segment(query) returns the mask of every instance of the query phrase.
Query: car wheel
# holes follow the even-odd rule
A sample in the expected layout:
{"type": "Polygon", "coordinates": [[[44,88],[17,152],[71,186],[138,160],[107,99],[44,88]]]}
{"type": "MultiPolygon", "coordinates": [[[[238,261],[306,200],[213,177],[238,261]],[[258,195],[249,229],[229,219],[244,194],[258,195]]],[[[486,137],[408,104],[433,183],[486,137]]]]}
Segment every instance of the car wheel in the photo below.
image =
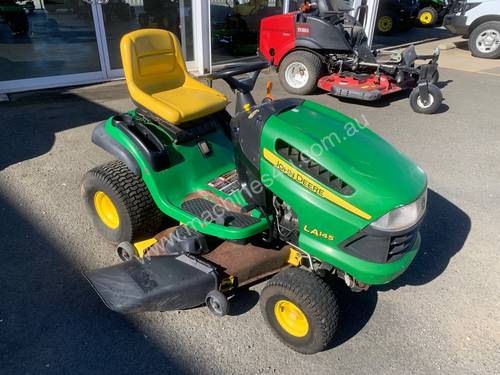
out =
{"type": "Polygon", "coordinates": [[[469,37],[469,48],[473,56],[484,58],[490,58],[492,59],[500,57],[500,21],[489,21],[480,25],[473,30],[469,37]]]}

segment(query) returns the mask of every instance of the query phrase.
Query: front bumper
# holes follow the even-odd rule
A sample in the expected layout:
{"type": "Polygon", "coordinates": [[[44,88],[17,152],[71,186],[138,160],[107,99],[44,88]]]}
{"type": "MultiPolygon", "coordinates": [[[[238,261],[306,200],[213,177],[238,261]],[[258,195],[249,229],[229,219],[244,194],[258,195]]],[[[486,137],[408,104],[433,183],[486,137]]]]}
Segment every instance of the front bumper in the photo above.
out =
{"type": "Polygon", "coordinates": [[[335,261],[331,261],[332,264],[351,276],[358,281],[368,285],[379,285],[388,283],[395,279],[406,271],[419,251],[421,240],[420,232],[417,232],[415,240],[410,248],[405,251],[398,259],[388,263],[380,263],[364,260],[356,256],[351,255],[344,251],[340,250],[335,254],[335,261]]]}
{"type": "Polygon", "coordinates": [[[451,32],[454,34],[459,35],[468,36],[468,35],[467,16],[455,15],[450,14],[445,16],[443,21],[443,25],[451,32]]]}
{"type": "Polygon", "coordinates": [[[387,283],[393,280],[403,273],[411,263],[419,250],[421,241],[420,228],[423,218],[420,221],[408,229],[396,232],[386,232],[367,227],[355,235],[346,240],[339,246],[346,255],[351,257],[351,263],[354,267],[350,272],[345,270],[357,280],[370,285],[387,283]]]}

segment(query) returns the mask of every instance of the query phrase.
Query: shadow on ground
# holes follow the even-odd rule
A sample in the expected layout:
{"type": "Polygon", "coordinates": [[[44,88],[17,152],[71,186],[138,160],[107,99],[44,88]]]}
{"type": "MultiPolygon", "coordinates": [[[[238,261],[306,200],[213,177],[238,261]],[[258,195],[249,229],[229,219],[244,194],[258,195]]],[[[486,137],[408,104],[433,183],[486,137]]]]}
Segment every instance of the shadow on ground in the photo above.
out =
{"type": "Polygon", "coordinates": [[[462,50],[469,51],[469,49],[468,40],[462,40],[454,43],[456,47],[457,48],[462,50]]]}
{"type": "Polygon", "coordinates": [[[0,171],[13,164],[45,154],[51,149],[54,143],[56,133],[76,127],[103,120],[115,113],[110,109],[96,103],[104,98],[127,98],[126,92],[121,85],[116,87],[103,85],[94,87],[91,92],[97,97],[93,98],[86,98],[72,92],[57,90],[48,90],[32,93],[12,95],[12,102],[0,103],[0,112],[2,116],[0,127],[2,134],[0,141],[0,171]]]}
{"type": "MultiPolygon", "coordinates": [[[[179,352],[181,348],[166,348],[149,338],[128,319],[107,309],[96,296],[94,292],[81,274],[82,266],[64,256],[65,250],[58,245],[59,238],[52,238],[30,219],[29,212],[13,204],[2,191],[0,185],[0,240],[3,259],[0,265],[0,361],[3,374],[41,374],[45,373],[104,374],[120,373],[125,374],[157,373],[174,374],[192,373],[190,369],[172,357],[169,353],[179,352]]],[[[50,151],[54,143],[55,133],[102,120],[113,114],[112,110],[93,102],[93,98],[85,98],[73,93],[50,91],[16,95],[13,102],[0,104],[2,138],[0,142],[0,171],[10,165],[42,155],[50,151]]],[[[110,93],[108,87],[106,92],[91,90],[99,96],[121,97],[122,86],[110,93]]]]}
{"type": "Polygon", "coordinates": [[[421,230],[422,242],[418,255],[405,273],[389,284],[370,288],[367,292],[353,293],[345,288],[337,287],[341,310],[338,333],[333,346],[337,346],[350,339],[363,329],[371,317],[376,307],[378,293],[396,289],[406,285],[424,285],[439,277],[445,270],[453,256],[461,250],[467,238],[471,228],[471,221],[468,215],[458,207],[434,191],[429,189],[427,214],[421,230]]]}
{"type": "Polygon", "coordinates": [[[2,248],[3,259],[0,265],[0,302],[0,362],[2,366],[2,374],[68,374],[131,374],[152,373],[175,374],[191,373],[187,368],[170,357],[167,351],[148,338],[126,318],[110,311],[99,300],[80,272],[81,267],[62,255],[62,250],[8,200],[0,192],[0,220],[3,224],[0,230],[0,243],[9,245],[2,248]]]}
{"type": "Polygon", "coordinates": [[[462,249],[471,229],[471,221],[469,216],[458,207],[436,192],[429,189],[428,196],[427,213],[421,229],[422,242],[419,252],[407,271],[397,279],[385,286],[377,287],[380,291],[395,289],[407,285],[423,285],[432,281],[441,275],[445,270],[449,263],[451,258],[462,249]]]}

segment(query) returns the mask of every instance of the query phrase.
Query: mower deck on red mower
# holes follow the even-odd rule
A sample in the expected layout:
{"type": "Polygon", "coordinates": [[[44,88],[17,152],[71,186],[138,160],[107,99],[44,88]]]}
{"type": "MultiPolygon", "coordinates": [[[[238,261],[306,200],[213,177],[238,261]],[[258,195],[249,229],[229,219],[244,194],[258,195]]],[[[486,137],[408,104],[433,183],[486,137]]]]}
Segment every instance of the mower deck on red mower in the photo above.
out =
{"type": "Polygon", "coordinates": [[[443,99],[440,88],[434,84],[438,81],[438,69],[439,49],[431,55],[418,55],[413,44],[399,52],[392,51],[382,52],[372,50],[360,20],[361,8],[357,9],[354,18],[345,12],[334,10],[328,0],[317,0],[314,7],[306,1],[300,11],[268,17],[261,20],[259,47],[259,54],[276,68],[282,85],[286,91],[296,95],[307,95],[313,93],[317,86],[335,96],[367,101],[375,101],[386,95],[412,88],[409,99],[412,109],[418,113],[431,114],[437,111],[443,99]],[[389,59],[382,60],[384,53],[390,55],[389,59]],[[425,61],[420,65],[416,64],[416,60],[425,61]]]}
{"type": "Polygon", "coordinates": [[[401,91],[415,86],[415,81],[411,80],[398,83],[388,75],[384,74],[379,75],[364,73],[360,74],[349,72],[342,72],[340,73],[334,73],[320,78],[318,82],[318,87],[328,92],[334,96],[348,98],[365,101],[374,101],[378,100],[383,96],[401,91]]]}

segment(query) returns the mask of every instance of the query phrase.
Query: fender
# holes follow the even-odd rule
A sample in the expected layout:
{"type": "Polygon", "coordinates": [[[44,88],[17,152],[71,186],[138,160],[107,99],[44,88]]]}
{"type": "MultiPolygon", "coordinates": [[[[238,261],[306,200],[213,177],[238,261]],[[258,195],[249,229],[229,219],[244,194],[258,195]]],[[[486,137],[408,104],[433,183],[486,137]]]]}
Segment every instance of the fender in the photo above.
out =
{"type": "Polygon", "coordinates": [[[278,67],[285,56],[291,52],[295,49],[295,42],[294,40],[278,48],[273,48],[272,62],[274,66],[278,67]]]}
{"type": "Polygon", "coordinates": [[[492,14],[493,15],[487,15],[479,17],[473,21],[469,27],[468,26],[467,31],[464,36],[465,38],[469,38],[473,30],[477,27],[483,23],[491,21],[499,21],[500,23],[500,15],[496,15],[492,14]]]}
{"type": "Polygon", "coordinates": [[[113,138],[105,131],[104,126],[105,122],[101,122],[94,130],[91,138],[92,142],[112,155],[123,162],[137,177],[141,177],[142,173],[140,168],[137,162],[131,154],[119,143],[113,138]]]}
{"type": "Polygon", "coordinates": [[[297,51],[305,51],[313,54],[319,57],[323,63],[326,63],[326,61],[325,57],[316,51],[316,50],[303,47],[298,47],[300,48],[295,48],[288,51],[284,54],[280,60],[279,64],[276,64],[276,68],[278,72],[281,66],[281,63],[285,57],[289,55],[291,53],[297,51]]]}

